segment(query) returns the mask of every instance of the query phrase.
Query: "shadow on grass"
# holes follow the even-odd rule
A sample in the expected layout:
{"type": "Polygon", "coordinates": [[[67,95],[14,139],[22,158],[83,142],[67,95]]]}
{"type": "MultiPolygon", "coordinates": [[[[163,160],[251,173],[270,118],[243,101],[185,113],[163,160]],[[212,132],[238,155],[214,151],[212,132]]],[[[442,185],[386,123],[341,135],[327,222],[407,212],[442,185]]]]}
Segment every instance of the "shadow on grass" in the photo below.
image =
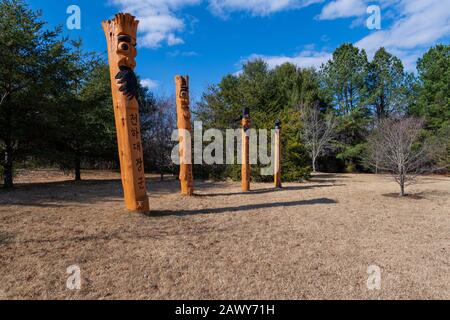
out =
{"type": "Polygon", "coordinates": [[[350,177],[343,174],[337,173],[313,173],[312,176],[312,178],[332,179],[341,178],[346,179],[350,178],[350,177]]]}
{"type": "MultiPolygon", "coordinates": [[[[4,205],[25,206],[41,208],[62,208],[76,204],[93,204],[101,202],[123,203],[123,194],[122,183],[120,179],[107,179],[91,180],[93,179],[76,182],[72,180],[63,181],[23,184],[17,184],[15,188],[7,190],[0,190],[0,206],[4,205]]],[[[249,195],[266,194],[285,191],[298,191],[316,188],[325,188],[337,186],[339,184],[329,185],[320,183],[312,185],[303,185],[287,186],[281,189],[267,188],[254,190],[247,193],[239,192],[229,192],[217,193],[209,192],[210,189],[219,189],[220,186],[228,187],[228,185],[221,182],[204,181],[196,180],[195,185],[198,192],[197,197],[213,197],[241,195],[249,195]]],[[[179,181],[174,179],[166,180],[161,182],[156,178],[147,178],[147,188],[151,196],[152,195],[179,193],[179,181]]]]}
{"type": "Polygon", "coordinates": [[[314,175],[308,180],[309,182],[318,183],[330,183],[334,184],[338,182],[342,179],[349,179],[350,177],[342,175],[336,174],[322,174],[316,175],[312,174],[314,175]]]}
{"type": "Polygon", "coordinates": [[[103,201],[113,201],[122,197],[122,187],[120,179],[112,179],[110,180],[85,180],[77,182],[73,181],[47,182],[43,183],[17,184],[14,188],[0,191],[0,205],[32,206],[32,207],[55,208],[64,207],[69,203],[77,202],[83,204],[90,204],[103,201]]]}
{"type": "Polygon", "coordinates": [[[388,193],[386,194],[381,194],[385,197],[387,197],[399,199],[409,199],[420,200],[425,199],[424,193],[406,194],[402,197],[398,194],[400,193],[388,193]]]}
{"type": "Polygon", "coordinates": [[[217,214],[247,211],[262,209],[266,209],[284,207],[292,207],[310,205],[323,205],[334,204],[339,203],[335,200],[326,198],[319,198],[317,199],[303,200],[288,202],[267,203],[255,204],[244,205],[235,207],[213,208],[206,209],[186,210],[179,210],[175,211],[167,210],[153,211],[145,216],[151,217],[174,216],[181,216],[203,214],[217,214]]]}
{"type": "MultiPolygon", "coordinates": [[[[13,189],[0,189],[0,205],[27,206],[41,208],[61,208],[66,207],[75,203],[84,204],[93,204],[101,202],[123,202],[123,194],[122,181],[119,179],[106,179],[92,180],[75,181],[72,180],[64,181],[22,184],[17,184],[13,189]]],[[[179,184],[178,180],[171,180],[159,181],[159,179],[147,177],[147,189],[150,194],[164,194],[179,193],[179,184]]],[[[218,182],[209,182],[195,181],[196,185],[203,190],[216,187],[218,182]]]]}
{"type": "Polygon", "coordinates": [[[344,184],[336,184],[332,185],[314,185],[292,186],[286,186],[282,188],[266,188],[262,189],[252,190],[248,192],[239,192],[217,193],[213,193],[209,194],[207,193],[203,194],[195,193],[195,197],[209,197],[228,196],[243,195],[262,194],[279,192],[288,191],[299,191],[312,189],[319,188],[323,188],[340,186],[344,186],[344,184]]]}

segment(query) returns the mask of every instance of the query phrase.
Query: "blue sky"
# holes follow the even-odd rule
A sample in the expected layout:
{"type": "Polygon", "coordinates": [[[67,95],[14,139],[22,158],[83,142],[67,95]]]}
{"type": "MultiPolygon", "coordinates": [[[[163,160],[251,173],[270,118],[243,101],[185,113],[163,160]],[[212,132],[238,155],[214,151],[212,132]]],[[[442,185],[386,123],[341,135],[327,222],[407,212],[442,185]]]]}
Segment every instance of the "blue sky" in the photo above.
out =
{"type": "Polygon", "coordinates": [[[242,62],[257,57],[264,58],[271,68],[284,62],[291,62],[303,67],[318,66],[329,58],[334,49],[344,42],[351,42],[367,50],[370,58],[381,45],[400,57],[408,70],[414,71],[416,59],[430,47],[438,43],[450,43],[450,0],[338,0],[334,1],[312,0],[100,0],[61,0],[57,1],[27,0],[33,9],[41,9],[50,26],[63,25],[65,34],[74,39],[83,38],[85,50],[105,52],[106,44],[100,24],[102,20],[110,18],[119,11],[130,12],[141,20],[139,39],[137,72],[147,85],[157,94],[165,95],[172,94],[174,89],[173,79],[176,74],[191,75],[191,89],[194,99],[198,99],[209,84],[217,83],[226,74],[239,72],[242,62]],[[81,30],[67,30],[66,21],[69,16],[66,11],[70,5],[78,5],[81,10],[81,30]],[[369,30],[366,21],[370,16],[366,9],[371,5],[378,5],[381,10],[381,30],[369,30]]]}

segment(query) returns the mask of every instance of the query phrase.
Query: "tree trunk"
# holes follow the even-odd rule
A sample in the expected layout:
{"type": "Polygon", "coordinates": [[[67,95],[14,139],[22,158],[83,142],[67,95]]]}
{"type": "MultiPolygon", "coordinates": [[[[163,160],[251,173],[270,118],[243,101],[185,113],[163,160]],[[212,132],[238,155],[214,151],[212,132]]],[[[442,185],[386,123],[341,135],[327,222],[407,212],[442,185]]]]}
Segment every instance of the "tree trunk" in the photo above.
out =
{"type": "Polygon", "coordinates": [[[75,168],[75,181],[81,181],[81,161],[79,157],[79,156],[76,155],[75,158],[75,164],[74,162],[75,168]]]}
{"type": "Polygon", "coordinates": [[[164,181],[164,172],[161,171],[160,174],[160,180],[161,182],[164,181]]]}
{"type": "Polygon", "coordinates": [[[8,151],[9,147],[7,147],[7,151],[5,151],[4,156],[5,163],[4,164],[4,174],[3,172],[4,178],[4,188],[8,189],[13,188],[13,163],[11,153],[11,151],[8,151]]]}
{"type": "Polygon", "coordinates": [[[405,196],[405,181],[404,177],[401,177],[400,180],[400,195],[398,196],[403,197],[405,196]]]}
{"type": "Polygon", "coordinates": [[[399,182],[400,188],[400,197],[404,197],[405,195],[405,183],[406,177],[405,172],[403,168],[401,168],[400,171],[400,178],[399,182]]]}
{"type": "Polygon", "coordinates": [[[313,173],[316,173],[316,161],[314,158],[312,161],[312,165],[313,173]]]}
{"type": "Polygon", "coordinates": [[[401,197],[405,196],[405,192],[404,183],[401,183],[400,186],[401,191],[400,192],[400,197],[401,197]]]}

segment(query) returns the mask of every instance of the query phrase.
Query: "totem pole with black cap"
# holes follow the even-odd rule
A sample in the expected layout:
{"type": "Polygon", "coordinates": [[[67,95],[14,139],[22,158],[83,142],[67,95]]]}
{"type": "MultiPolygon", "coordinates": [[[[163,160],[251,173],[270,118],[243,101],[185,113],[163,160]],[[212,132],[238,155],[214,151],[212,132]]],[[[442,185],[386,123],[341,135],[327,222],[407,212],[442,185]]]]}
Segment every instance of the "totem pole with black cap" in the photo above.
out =
{"type": "Polygon", "coordinates": [[[251,172],[249,150],[249,145],[251,124],[250,117],[250,109],[246,107],[243,111],[243,114],[241,122],[242,128],[242,167],[241,171],[242,181],[242,192],[246,192],[250,191],[250,182],[251,172]]]}

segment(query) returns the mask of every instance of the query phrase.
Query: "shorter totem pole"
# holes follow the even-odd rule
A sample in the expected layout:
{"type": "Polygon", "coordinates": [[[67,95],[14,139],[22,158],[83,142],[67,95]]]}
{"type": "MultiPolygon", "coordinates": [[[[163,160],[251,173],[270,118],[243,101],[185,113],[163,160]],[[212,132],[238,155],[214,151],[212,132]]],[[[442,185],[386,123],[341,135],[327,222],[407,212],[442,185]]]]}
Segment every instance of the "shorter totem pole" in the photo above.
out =
{"type": "Polygon", "coordinates": [[[126,206],[129,211],[149,212],[149,203],[146,188],[143,160],[143,154],[140,131],[140,124],[139,105],[137,100],[138,90],[138,82],[134,70],[136,66],[135,57],[137,56],[136,45],[137,28],[139,22],[130,14],[118,13],[113,20],[103,21],[102,25],[104,30],[107,42],[111,81],[113,103],[118,144],[121,174],[126,206]]]}
{"type": "Polygon", "coordinates": [[[281,122],[282,121],[278,120],[275,123],[275,131],[274,152],[274,176],[275,188],[282,188],[281,175],[281,122]]]}
{"type": "Polygon", "coordinates": [[[179,145],[180,167],[180,173],[179,177],[181,185],[181,194],[191,196],[194,194],[194,190],[192,166],[192,160],[191,137],[192,132],[191,123],[191,116],[189,106],[190,102],[189,93],[189,76],[175,76],[176,88],[177,124],[179,135],[179,145]]]}
{"type": "Polygon", "coordinates": [[[246,192],[250,191],[250,178],[251,172],[250,163],[249,148],[250,130],[251,126],[250,115],[250,108],[245,108],[243,112],[243,116],[241,121],[242,129],[242,167],[241,171],[242,179],[242,192],[246,192]]]}

